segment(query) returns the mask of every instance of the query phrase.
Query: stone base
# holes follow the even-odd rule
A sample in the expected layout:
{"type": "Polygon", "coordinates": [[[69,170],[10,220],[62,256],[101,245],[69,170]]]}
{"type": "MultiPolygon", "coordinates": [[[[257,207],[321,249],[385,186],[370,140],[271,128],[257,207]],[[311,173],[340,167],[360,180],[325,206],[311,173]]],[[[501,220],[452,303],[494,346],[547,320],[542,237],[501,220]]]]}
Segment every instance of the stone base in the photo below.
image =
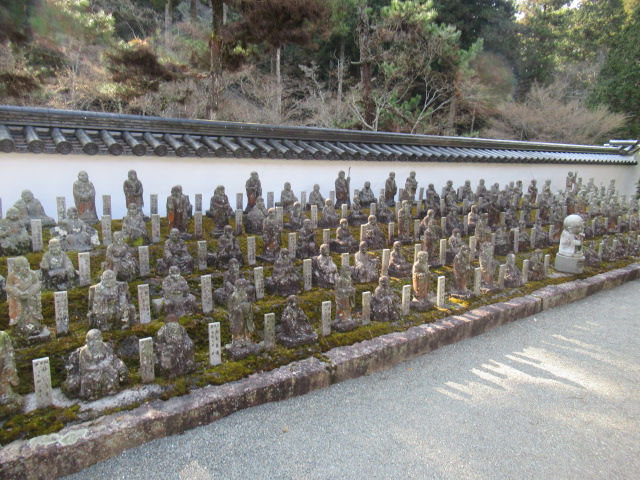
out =
{"type": "Polygon", "coordinates": [[[259,354],[263,347],[259,345],[252,342],[243,342],[245,343],[232,344],[226,345],[225,348],[233,360],[240,360],[249,356],[259,354]]]}
{"type": "Polygon", "coordinates": [[[281,334],[277,337],[282,345],[288,348],[293,348],[304,345],[311,344],[316,342],[318,337],[317,333],[311,331],[311,333],[297,337],[291,337],[285,336],[281,334]]]}
{"type": "Polygon", "coordinates": [[[23,341],[30,345],[41,343],[47,341],[51,338],[51,333],[49,329],[45,326],[43,326],[41,331],[38,335],[33,335],[23,338],[23,341]]]}
{"type": "Polygon", "coordinates": [[[450,297],[453,298],[462,300],[466,300],[473,297],[474,293],[468,289],[464,291],[452,292],[451,291],[450,297]]]}
{"type": "Polygon", "coordinates": [[[558,254],[555,258],[555,262],[554,266],[555,270],[562,272],[568,273],[579,274],[584,272],[585,256],[579,257],[569,257],[562,255],[558,254]]]}
{"type": "Polygon", "coordinates": [[[345,332],[353,330],[358,327],[360,323],[358,319],[351,319],[349,320],[335,321],[331,323],[332,330],[340,332],[345,332]]]}
{"type": "Polygon", "coordinates": [[[420,312],[424,312],[433,308],[433,303],[429,301],[416,301],[415,299],[410,302],[410,309],[413,310],[420,312]]]}

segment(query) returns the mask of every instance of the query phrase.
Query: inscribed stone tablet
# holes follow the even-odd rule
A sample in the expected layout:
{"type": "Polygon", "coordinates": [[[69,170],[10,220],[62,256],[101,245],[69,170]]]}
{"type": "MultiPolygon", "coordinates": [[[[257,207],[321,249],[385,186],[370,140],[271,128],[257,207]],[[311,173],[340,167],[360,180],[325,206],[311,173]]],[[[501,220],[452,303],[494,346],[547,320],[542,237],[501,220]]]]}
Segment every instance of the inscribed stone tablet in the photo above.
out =
{"type": "Polygon", "coordinates": [[[322,243],[328,245],[330,242],[330,235],[331,237],[330,229],[323,229],[323,239],[322,243]]]}
{"type": "Polygon", "coordinates": [[[256,299],[262,299],[264,296],[264,271],[263,267],[255,267],[254,270],[254,282],[256,293],[256,299]]]}
{"type": "Polygon", "coordinates": [[[202,203],[203,195],[198,193],[199,194],[195,194],[195,212],[203,213],[202,212],[202,203]]]}
{"type": "Polygon", "coordinates": [[[322,336],[327,336],[331,334],[331,312],[332,306],[331,301],[322,301],[322,314],[321,318],[322,332],[322,336]]]}
{"type": "Polygon", "coordinates": [[[350,257],[349,253],[342,253],[341,256],[341,265],[344,266],[349,266],[350,261],[350,257]]]}
{"type": "Polygon", "coordinates": [[[155,380],[153,346],[153,340],[150,336],[139,340],[140,375],[142,383],[150,383],[155,380]]]}
{"type": "Polygon", "coordinates": [[[363,292],[362,297],[362,304],[361,325],[367,325],[370,323],[371,305],[371,292],[363,292]]]}
{"type": "Polygon", "coordinates": [[[374,217],[377,213],[377,207],[376,203],[370,203],[370,215],[374,215],[374,217]]]}
{"type": "Polygon", "coordinates": [[[367,233],[367,224],[365,224],[360,226],[360,241],[366,241],[367,233]]]}
{"type": "Polygon", "coordinates": [[[522,275],[522,280],[524,284],[528,283],[529,263],[530,261],[526,258],[523,262],[522,275]]]}
{"type": "Polygon", "coordinates": [[[295,259],[296,255],[297,243],[297,233],[295,232],[290,232],[292,233],[288,233],[288,242],[289,258],[291,259],[295,259]]]}
{"type": "Polygon", "coordinates": [[[423,251],[422,250],[422,245],[420,244],[414,244],[414,248],[413,263],[414,263],[417,261],[419,252],[423,251]]]}
{"type": "Polygon", "coordinates": [[[274,205],[274,192],[268,192],[267,195],[267,208],[272,208],[274,205]]]}
{"type": "Polygon", "coordinates": [[[440,201],[440,212],[445,212],[446,208],[446,203],[444,198],[441,198],[440,201]]]}
{"type": "Polygon", "coordinates": [[[469,216],[465,215],[463,217],[463,227],[464,235],[468,235],[468,230],[469,232],[468,225],[468,217],[469,216]]]}
{"type": "Polygon", "coordinates": [[[537,236],[535,228],[531,228],[530,237],[530,247],[531,249],[535,249],[536,245],[536,238],[537,236]]]}
{"type": "Polygon", "coordinates": [[[236,209],[238,209],[242,210],[243,208],[243,193],[237,193],[236,196],[236,209]]]}
{"type": "Polygon", "coordinates": [[[152,242],[155,243],[159,243],[161,239],[160,234],[160,218],[158,214],[153,214],[151,215],[152,237],[152,242]]]}
{"type": "Polygon", "coordinates": [[[247,261],[248,265],[255,265],[256,263],[256,237],[252,236],[251,237],[247,237],[247,261]]]}
{"type": "Polygon", "coordinates": [[[312,288],[312,259],[303,259],[303,264],[304,289],[306,292],[312,288]]]}
{"type": "Polygon", "coordinates": [[[197,251],[198,265],[198,269],[202,271],[207,269],[207,244],[206,240],[202,240],[197,242],[197,251]]]}
{"type": "Polygon", "coordinates": [[[477,266],[474,270],[474,295],[476,296],[480,296],[481,292],[481,268],[477,266]]]}
{"type": "Polygon", "coordinates": [[[36,409],[44,408],[53,405],[52,389],[49,357],[37,359],[32,360],[35,396],[36,409]]]}
{"type": "Polygon", "coordinates": [[[395,235],[395,224],[394,222],[390,222],[389,224],[388,222],[388,244],[391,245],[393,244],[393,240],[395,235]]]}
{"type": "Polygon", "coordinates": [[[441,217],[441,229],[443,238],[445,235],[446,237],[447,225],[447,221],[446,217],[441,217]]]}
{"type": "Polygon", "coordinates": [[[209,343],[209,357],[210,365],[217,365],[221,364],[221,339],[220,322],[214,322],[208,324],[209,343]]]}
{"type": "Polygon", "coordinates": [[[354,189],[354,193],[353,198],[359,197],[359,189],[354,189]]]}
{"type": "Polygon", "coordinates": [[[409,314],[410,305],[411,299],[411,285],[404,285],[402,288],[402,315],[405,316],[409,314]]]}
{"type": "Polygon", "coordinates": [[[439,243],[439,260],[441,265],[445,265],[446,261],[446,256],[447,240],[443,239],[441,239],[439,243]]]}
{"type": "Polygon", "coordinates": [[[312,228],[317,228],[318,216],[318,214],[317,205],[312,205],[311,208],[311,218],[312,228]]]}
{"type": "Polygon", "coordinates": [[[330,191],[329,193],[329,197],[331,200],[332,204],[335,204],[335,191],[330,191]]]}
{"type": "Polygon", "coordinates": [[[276,206],[276,215],[280,228],[283,228],[284,222],[283,220],[284,216],[284,210],[282,206],[278,206],[277,208],[276,206]]]}
{"type": "Polygon", "coordinates": [[[69,325],[68,302],[68,297],[66,291],[54,292],[54,301],[56,325],[56,335],[58,336],[69,333],[69,325]]]}
{"type": "Polygon", "coordinates": [[[79,285],[84,286],[89,285],[91,281],[90,264],[90,252],[82,252],[78,254],[79,278],[79,285]]]}
{"type": "Polygon", "coordinates": [[[151,194],[150,197],[150,214],[153,215],[157,215],[158,213],[158,195],[156,194],[151,194]]]}
{"type": "Polygon", "coordinates": [[[439,276],[437,280],[437,295],[436,306],[439,308],[445,308],[445,277],[443,276],[439,276]]]}
{"type": "Polygon", "coordinates": [[[140,277],[144,278],[150,276],[149,250],[149,246],[139,246],[138,249],[140,275],[140,277]]]}
{"type": "Polygon", "coordinates": [[[414,220],[414,241],[419,241],[420,239],[420,220],[414,220]]]}
{"type": "Polygon", "coordinates": [[[103,209],[103,215],[106,216],[112,216],[111,200],[111,196],[109,195],[102,195],[103,209]]]}
{"type": "Polygon", "coordinates": [[[546,254],[544,258],[544,266],[543,264],[544,272],[544,277],[546,278],[548,274],[548,270],[550,262],[551,256],[550,254],[546,254]]]}
{"type": "Polygon", "coordinates": [[[202,212],[196,212],[194,215],[194,234],[195,238],[202,238],[203,234],[203,219],[202,212]]]}
{"type": "Polygon", "coordinates": [[[138,302],[140,322],[142,324],[150,323],[151,321],[150,303],[149,286],[148,284],[142,284],[137,286],[138,294],[138,302]]]}
{"type": "Polygon", "coordinates": [[[39,219],[32,219],[31,222],[32,251],[35,252],[42,251],[43,247],[42,225],[42,221],[39,219]]]}
{"type": "Polygon", "coordinates": [[[212,278],[210,274],[201,276],[201,293],[202,309],[204,314],[210,313],[213,309],[212,288],[212,278]]]}
{"type": "Polygon", "coordinates": [[[264,315],[264,345],[265,349],[271,349],[275,347],[275,313],[268,313],[264,315]]]}
{"type": "Polygon", "coordinates": [[[111,217],[108,215],[103,215],[101,218],[103,245],[107,246],[107,245],[111,244],[112,239],[111,234],[112,236],[111,227],[111,217]]]}
{"type": "MultiPolygon", "coordinates": [[[[66,201],[65,197],[56,197],[56,206],[58,221],[59,224],[61,220],[65,218],[66,210],[66,201]]],[[[3,218],[2,217],[0,213],[0,218],[3,218]]]]}
{"type": "Polygon", "coordinates": [[[514,238],[513,249],[514,253],[518,253],[519,249],[519,247],[520,233],[518,228],[514,229],[513,228],[514,238]]]}
{"type": "Polygon", "coordinates": [[[498,284],[499,288],[504,288],[506,270],[506,266],[507,265],[503,264],[499,266],[498,284]]]}
{"type": "Polygon", "coordinates": [[[418,200],[420,200],[421,201],[424,197],[424,187],[420,187],[419,191],[419,195],[418,200]]]}
{"type": "Polygon", "coordinates": [[[306,210],[307,198],[306,191],[301,191],[300,196],[300,204],[302,209],[305,210],[306,210]]]}
{"type": "Polygon", "coordinates": [[[383,249],[382,254],[381,275],[382,276],[387,276],[388,274],[388,270],[390,259],[390,249],[383,249]]]}
{"type": "Polygon", "coordinates": [[[473,260],[475,259],[476,251],[476,237],[474,236],[470,236],[469,241],[470,255],[470,259],[473,260]]]}
{"type": "Polygon", "coordinates": [[[348,210],[347,212],[348,207],[347,204],[342,204],[341,207],[341,219],[346,219],[348,216],[348,210]]]}

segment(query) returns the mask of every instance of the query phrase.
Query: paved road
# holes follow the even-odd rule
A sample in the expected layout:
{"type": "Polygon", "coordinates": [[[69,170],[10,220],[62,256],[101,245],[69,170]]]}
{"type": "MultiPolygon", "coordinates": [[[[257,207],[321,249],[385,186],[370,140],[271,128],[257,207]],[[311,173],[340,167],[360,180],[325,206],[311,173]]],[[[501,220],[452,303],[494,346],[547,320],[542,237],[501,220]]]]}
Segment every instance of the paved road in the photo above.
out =
{"type": "Polygon", "coordinates": [[[439,350],[383,372],[344,383],[293,400],[252,408],[179,436],[154,441],[90,468],[68,479],[333,479],[583,479],[640,479],[640,280],[567,306],[560,307],[439,350]]]}

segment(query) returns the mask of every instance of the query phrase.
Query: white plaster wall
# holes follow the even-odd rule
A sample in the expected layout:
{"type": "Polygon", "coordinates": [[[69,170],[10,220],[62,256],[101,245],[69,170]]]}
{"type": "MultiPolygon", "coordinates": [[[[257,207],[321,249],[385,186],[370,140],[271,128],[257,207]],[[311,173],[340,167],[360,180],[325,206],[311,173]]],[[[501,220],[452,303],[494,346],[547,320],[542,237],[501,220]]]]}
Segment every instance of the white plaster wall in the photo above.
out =
{"type": "Polygon", "coordinates": [[[475,189],[479,179],[484,178],[488,187],[497,181],[502,186],[509,181],[521,179],[527,186],[532,178],[538,179],[539,188],[546,179],[551,179],[553,190],[564,189],[566,175],[569,170],[576,171],[586,184],[592,176],[598,184],[608,185],[610,179],[615,179],[621,194],[633,194],[640,174],[639,166],[518,164],[391,162],[214,158],[192,158],[162,157],[61,155],[13,153],[0,155],[0,195],[3,213],[18,199],[23,189],[30,189],[43,204],[48,215],[56,217],[56,196],[66,196],[67,206],[73,205],[72,187],[79,171],[86,170],[96,189],[96,203],[99,216],[102,212],[102,194],[111,194],[113,218],[121,218],[125,213],[122,185],[129,169],[136,169],[145,191],[145,212],[149,213],[149,194],[158,194],[160,215],[165,216],[165,201],[173,185],[180,184],[194,203],[194,194],[202,192],[204,209],[208,208],[210,198],[217,185],[224,185],[232,207],[235,207],[235,193],[245,193],[244,185],[251,171],[257,171],[262,182],[264,199],[269,191],[273,191],[277,202],[285,181],[290,181],[297,196],[302,191],[310,192],[314,184],[318,183],[324,196],[333,190],[338,171],[351,169],[351,189],[361,189],[365,181],[369,181],[377,196],[391,170],[395,172],[398,187],[402,188],[410,170],[416,170],[419,188],[433,182],[438,192],[450,178],[456,188],[469,179],[475,189]]]}

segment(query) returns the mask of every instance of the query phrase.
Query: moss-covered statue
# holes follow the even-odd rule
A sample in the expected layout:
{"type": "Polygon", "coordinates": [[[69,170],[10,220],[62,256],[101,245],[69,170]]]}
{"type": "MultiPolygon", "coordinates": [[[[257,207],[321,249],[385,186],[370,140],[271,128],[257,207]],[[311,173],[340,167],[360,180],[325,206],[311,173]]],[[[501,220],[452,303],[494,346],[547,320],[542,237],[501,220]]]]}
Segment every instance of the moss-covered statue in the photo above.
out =
{"type": "Polygon", "coordinates": [[[13,260],[13,269],[7,278],[5,287],[9,309],[9,324],[13,326],[13,335],[17,337],[29,337],[43,334],[47,329],[43,329],[41,322],[43,321],[41,298],[41,286],[38,274],[30,269],[29,261],[24,257],[18,257],[13,260]]]}
{"type": "Polygon", "coordinates": [[[388,276],[381,276],[378,282],[379,284],[371,298],[371,314],[374,321],[385,322],[394,322],[400,320],[400,309],[401,301],[397,293],[394,292],[390,284],[390,280],[388,276]]]}
{"type": "Polygon", "coordinates": [[[14,207],[18,210],[20,219],[26,227],[28,229],[30,229],[30,221],[33,219],[41,219],[43,227],[50,227],[55,225],[55,220],[47,215],[46,214],[40,201],[36,199],[30,190],[23,190],[21,194],[21,199],[15,202],[14,207]]]}
{"type": "MultiPolygon", "coordinates": [[[[354,253],[358,250],[359,242],[353,237],[348,225],[348,219],[340,219],[340,225],[336,230],[336,238],[330,241],[330,247],[331,251],[339,253],[354,253]]],[[[317,254],[317,246],[316,251],[312,256],[317,254]]],[[[298,257],[301,258],[309,258],[307,257],[298,257]]]]}
{"type": "Polygon", "coordinates": [[[234,213],[226,194],[224,186],[220,185],[216,187],[213,195],[210,200],[210,209],[206,210],[206,216],[212,218],[214,223],[214,229],[212,232],[212,236],[217,237],[222,235],[225,226],[229,224],[229,220],[234,213]]]}
{"type": "Polygon", "coordinates": [[[412,309],[422,312],[432,308],[432,303],[429,299],[430,273],[428,264],[429,254],[425,251],[418,252],[417,260],[414,264],[412,273],[413,293],[413,298],[410,305],[412,309]]]}
{"type": "Polygon", "coordinates": [[[281,319],[281,330],[278,335],[278,339],[286,348],[293,348],[301,345],[305,345],[313,343],[317,340],[318,336],[309,321],[307,316],[298,304],[298,298],[295,294],[288,297],[287,305],[284,310],[281,319]]]}
{"type": "Polygon", "coordinates": [[[507,260],[505,266],[505,271],[504,286],[511,288],[516,288],[521,286],[525,283],[523,283],[522,273],[516,264],[516,258],[514,253],[509,253],[507,256],[507,260]]]}
{"type": "Polygon", "coordinates": [[[49,242],[49,250],[43,255],[40,266],[44,288],[48,290],[60,291],[69,290],[75,286],[77,278],[77,273],[71,261],[68,256],[62,249],[60,239],[52,238],[49,242]]]}
{"type": "Polygon", "coordinates": [[[176,228],[172,228],[166,241],[164,247],[164,253],[162,258],[158,259],[156,271],[159,275],[164,275],[168,274],[169,269],[172,265],[179,267],[181,273],[185,275],[189,275],[193,273],[193,258],[189,253],[185,244],[180,235],[180,231],[176,228]]]}
{"type": "Polygon", "coordinates": [[[97,230],[91,227],[78,217],[78,210],[74,207],[67,208],[66,218],[61,220],[58,227],[52,229],[52,233],[56,238],[60,239],[63,250],[68,251],[87,251],[93,249],[94,246],[100,245],[97,230]]]}
{"type": "Polygon", "coordinates": [[[155,345],[158,363],[162,374],[169,378],[169,379],[189,373],[195,370],[194,344],[188,335],[184,327],[179,324],[177,315],[167,315],[164,327],[163,325],[155,336],[155,345]]]}
{"type": "Polygon", "coordinates": [[[388,273],[390,277],[399,278],[404,278],[411,277],[413,265],[408,261],[407,261],[401,250],[402,242],[398,241],[394,241],[393,248],[390,254],[390,259],[388,269],[388,273]]]}
{"type": "Polygon", "coordinates": [[[271,277],[266,278],[265,285],[269,293],[273,295],[277,295],[286,296],[299,293],[302,289],[302,280],[300,276],[297,272],[289,255],[289,250],[286,248],[282,248],[274,263],[271,277]]]}
{"type": "Polygon", "coordinates": [[[20,215],[17,208],[12,207],[7,210],[5,219],[0,219],[0,256],[13,256],[26,254],[30,252],[32,244],[31,239],[24,224],[20,219],[20,215]]]}
{"type": "Polygon", "coordinates": [[[248,298],[247,289],[247,281],[243,279],[238,279],[236,283],[234,292],[229,296],[228,303],[229,321],[232,339],[231,344],[224,346],[233,360],[238,360],[250,355],[257,354],[261,349],[260,345],[254,343],[251,337],[255,329],[254,320],[253,308],[248,298]]]}
{"type": "Polygon", "coordinates": [[[96,211],[95,198],[96,193],[94,185],[90,180],[86,171],[80,171],[78,175],[78,180],[73,183],[73,190],[74,202],[79,214],[79,218],[88,223],[91,224],[98,222],[98,219],[96,211]]]}
{"type": "Polygon", "coordinates": [[[359,245],[359,250],[355,255],[355,266],[353,269],[354,276],[357,281],[363,283],[375,281],[379,278],[379,270],[380,262],[375,256],[367,251],[367,241],[361,241],[359,245]]]}
{"type": "Polygon", "coordinates": [[[139,271],[138,261],[134,253],[133,249],[126,244],[123,232],[114,232],[113,237],[113,242],[107,248],[105,257],[105,261],[102,265],[102,270],[111,270],[115,273],[118,280],[126,282],[129,282],[137,278],[139,271]]]}
{"type": "Polygon", "coordinates": [[[12,387],[16,387],[19,383],[12,344],[9,334],[0,330],[0,418],[5,415],[12,415],[20,412],[24,404],[24,400],[21,396],[14,392],[12,387]]]}
{"type": "Polygon", "coordinates": [[[141,206],[134,202],[130,202],[127,207],[127,214],[124,216],[122,224],[122,232],[126,240],[141,245],[149,245],[151,241],[145,222],[141,206]]]}
{"type": "Polygon", "coordinates": [[[474,269],[469,260],[470,250],[466,244],[462,244],[454,258],[453,265],[454,283],[451,291],[453,296],[459,298],[467,298],[471,297],[472,293],[467,287],[470,276],[474,269]]]}
{"type": "Polygon", "coordinates": [[[136,170],[130,170],[128,173],[128,178],[124,181],[123,185],[123,189],[125,196],[125,204],[128,209],[130,204],[135,203],[141,210],[144,205],[143,188],[142,182],[138,178],[136,170]]]}
{"type": "Polygon", "coordinates": [[[335,319],[332,323],[332,329],[343,332],[355,329],[359,324],[359,320],[352,315],[352,308],[355,303],[355,289],[352,284],[351,277],[351,270],[348,266],[344,265],[340,267],[340,272],[336,279],[335,286],[335,298],[336,310],[335,319]]]}
{"type": "Polygon", "coordinates": [[[190,293],[189,287],[186,280],[180,274],[180,270],[176,265],[169,268],[169,275],[163,280],[162,289],[163,310],[166,315],[174,315],[180,317],[194,313],[196,309],[196,300],[194,295],[190,293]]]}
{"type": "Polygon", "coordinates": [[[88,320],[90,328],[105,331],[121,329],[126,329],[135,323],[136,315],[135,308],[131,301],[128,286],[125,282],[120,282],[116,280],[116,275],[112,270],[107,270],[102,273],[101,281],[97,284],[89,288],[89,297],[88,320]]]}
{"type": "Polygon", "coordinates": [[[338,270],[329,253],[329,246],[323,243],[320,247],[320,252],[318,256],[312,258],[312,266],[313,284],[321,288],[333,288],[335,283],[338,270]]]}

